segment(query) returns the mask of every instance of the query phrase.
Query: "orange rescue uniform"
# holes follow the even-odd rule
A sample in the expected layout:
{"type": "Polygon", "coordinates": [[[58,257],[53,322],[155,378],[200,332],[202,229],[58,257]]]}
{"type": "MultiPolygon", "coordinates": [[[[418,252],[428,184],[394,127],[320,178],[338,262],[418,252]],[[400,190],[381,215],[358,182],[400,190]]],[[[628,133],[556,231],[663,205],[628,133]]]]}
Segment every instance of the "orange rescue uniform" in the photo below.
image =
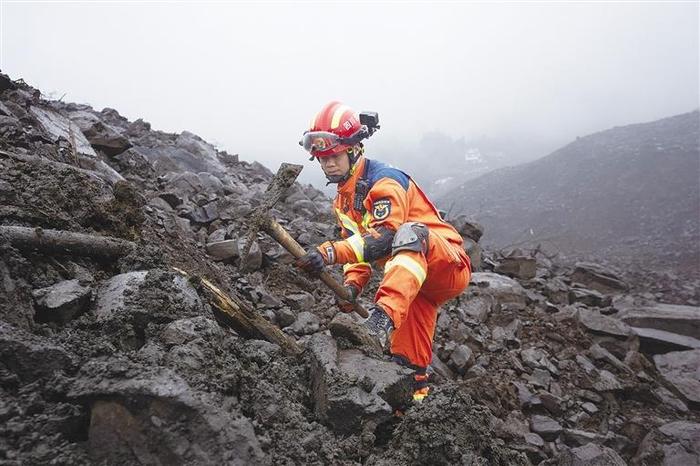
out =
{"type": "Polygon", "coordinates": [[[470,260],[462,246],[463,240],[457,231],[448,223],[442,220],[436,208],[413,180],[401,171],[377,161],[360,157],[353,167],[349,179],[339,185],[333,205],[341,230],[342,241],[322,243],[318,248],[327,263],[344,264],[344,280],[346,285],[353,285],[362,290],[370,278],[373,269],[366,260],[367,244],[380,236],[387,228],[395,232],[406,222],[420,222],[429,229],[427,252],[402,250],[392,255],[390,244],[382,257],[373,258],[375,266],[383,266],[385,273],[374,299],[391,318],[395,326],[389,351],[397,358],[417,370],[417,380],[425,371],[432,359],[432,345],[438,309],[445,302],[459,295],[468,285],[471,272],[470,260]]]}

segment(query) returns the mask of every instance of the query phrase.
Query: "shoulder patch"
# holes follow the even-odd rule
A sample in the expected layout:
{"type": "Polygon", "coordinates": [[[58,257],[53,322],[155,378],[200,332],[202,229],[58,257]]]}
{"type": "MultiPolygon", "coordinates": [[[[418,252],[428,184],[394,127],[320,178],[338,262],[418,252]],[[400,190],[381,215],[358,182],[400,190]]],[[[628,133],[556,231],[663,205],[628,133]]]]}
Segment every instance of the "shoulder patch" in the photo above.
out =
{"type": "Polygon", "coordinates": [[[372,214],[375,220],[381,220],[385,219],[390,215],[391,211],[391,203],[390,199],[386,198],[382,198],[377,200],[373,202],[372,207],[372,214]]]}

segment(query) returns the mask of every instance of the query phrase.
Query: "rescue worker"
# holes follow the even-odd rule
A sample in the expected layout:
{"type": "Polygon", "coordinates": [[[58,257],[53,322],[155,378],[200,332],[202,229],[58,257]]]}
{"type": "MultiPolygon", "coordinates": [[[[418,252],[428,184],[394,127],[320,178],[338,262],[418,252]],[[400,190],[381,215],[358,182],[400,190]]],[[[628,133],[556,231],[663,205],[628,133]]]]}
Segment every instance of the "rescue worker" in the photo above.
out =
{"type": "MultiPolygon", "coordinates": [[[[457,231],[442,219],[436,208],[411,177],[398,169],[365,157],[362,140],[378,129],[378,114],[364,113],[359,117],[350,107],[334,101],[324,106],[313,119],[309,130],[305,132],[300,143],[317,160],[330,183],[337,183],[337,193],[333,205],[343,240],[325,242],[296,261],[296,265],[312,274],[318,274],[326,265],[343,264],[344,284],[355,300],[369,281],[372,271],[370,264],[384,268],[384,275],[375,296],[370,315],[364,325],[370,334],[377,337],[396,363],[415,369],[414,402],[420,402],[428,395],[427,370],[432,358],[432,346],[438,310],[441,304],[459,295],[467,287],[471,272],[470,260],[462,246],[463,240],[457,231]],[[369,122],[361,125],[360,118],[369,122]]],[[[352,302],[338,302],[343,312],[352,312],[352,302]]]]}

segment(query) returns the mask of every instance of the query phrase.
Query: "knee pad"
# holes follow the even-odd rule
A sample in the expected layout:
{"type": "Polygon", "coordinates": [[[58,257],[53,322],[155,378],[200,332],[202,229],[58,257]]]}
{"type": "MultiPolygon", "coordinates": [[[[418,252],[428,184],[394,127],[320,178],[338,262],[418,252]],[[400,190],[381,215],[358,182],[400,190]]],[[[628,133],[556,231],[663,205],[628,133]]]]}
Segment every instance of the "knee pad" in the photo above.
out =
{"type": "Polygon", "coordinates": [[[405,250],[419,252],[427,255],[428,249],[428,243],[429,231],[427,226],[418,222],[408,222],[401,225],[394,236],[392,244],[392,256],[396,255],[399,252],[405,250]]]}

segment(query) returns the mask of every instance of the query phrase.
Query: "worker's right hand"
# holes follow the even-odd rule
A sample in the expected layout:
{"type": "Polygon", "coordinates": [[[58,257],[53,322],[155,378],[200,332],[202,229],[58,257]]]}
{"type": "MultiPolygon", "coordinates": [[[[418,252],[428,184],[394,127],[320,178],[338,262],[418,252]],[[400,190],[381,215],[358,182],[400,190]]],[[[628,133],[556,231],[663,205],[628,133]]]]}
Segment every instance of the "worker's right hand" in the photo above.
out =
{"type": "Polygon", "coordinates": [[[325,264],[324,259],[320,252],[316,249],[312,249],[311,251],[300,257],[295,261],[295,265],[308,273],[313,276],[317,276],[323,271],[325,264]]]}
{"type": "Polygon", "coordinates": [[[336,303],[340,310],[345,313],[352,313],[354,310],[354,306],[358,296],[361,291],[356,286],[348,284],[344,286],[351,298],[351,301],[344,300],[338,296],[336,296],[336,303]]]}

